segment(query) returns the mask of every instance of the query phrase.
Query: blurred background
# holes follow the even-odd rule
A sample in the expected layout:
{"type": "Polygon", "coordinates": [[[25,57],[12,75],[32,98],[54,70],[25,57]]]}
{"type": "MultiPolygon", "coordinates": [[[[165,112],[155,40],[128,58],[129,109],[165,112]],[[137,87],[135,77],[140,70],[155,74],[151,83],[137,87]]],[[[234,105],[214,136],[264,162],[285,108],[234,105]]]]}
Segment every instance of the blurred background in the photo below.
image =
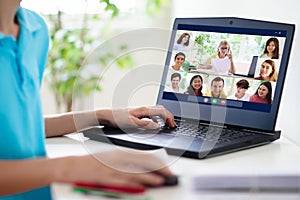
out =
{"type": "Polygon", "coordinates": [[[21,6],[34,10],[43,16],[49,26],[51,38],[51,44],[48,64],[42,90],[44,113],[49,114],[73,110],[92,109],[98,107],[109,107],[147,105],[155,104],[162,71],[167,51],[172,24],[175,17],[218,17],[229,16],[282,22],[296,24],[296,31],[293,45],[276,128],[282,130],[284,135],[300,145],[300,132],[298,127],[300,110],[298,102],[300,98],[298,83],[300,72],[300,57],[296,55],[300,53],[298,27],[300,23],[298,11],[300,1],[292,0],[279,1],[267,0],[262,1],[258,0],[247,1],[229,0],[225,1],[215,0],[205,1],[197,0],[75,0],[23,0],[21,6]],[[149,80],[153,80],[153,82],[134,89],[131,94],[115,89],[120,86],[120,82],[124,87],[124,79],[130,86],[130,80],[134,81],[134,75],[140,76],[141,73],[135,69],[142,67],[153,66],[153,73],[142,74],[149,80]],[[122,96],[130,97],[123,100],[122,96]],[[128,78],[129,72],[132,77],[128,78]],[[116,90],[118,94],[116,100],[116,90]]]}

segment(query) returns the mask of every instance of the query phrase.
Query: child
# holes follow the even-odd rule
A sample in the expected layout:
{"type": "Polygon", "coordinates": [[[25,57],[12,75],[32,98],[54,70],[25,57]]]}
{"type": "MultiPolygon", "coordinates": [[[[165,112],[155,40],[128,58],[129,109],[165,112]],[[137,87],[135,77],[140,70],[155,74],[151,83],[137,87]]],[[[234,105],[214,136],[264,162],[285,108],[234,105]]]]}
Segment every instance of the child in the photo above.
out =
{"type": "Polygon", "coordinates": [[[52,137],[74,132],[78,129],[99,124],[104,124],[116,126],[132,127],[141,126],[148,128],[157,128],[159,124],[139,119],[150,115],[158,115],[164,118],[168,125],[175,127],[174,119],[171,113],[162,107],[154,106],[115,110],[107,109],[99,109],[94,111],[62,114],[43,118],[40,94],[40,88],[48,51],[49,40],[47,27],[41,17],[35,13],[20,7],[20,0],[0,0],[0,72],[3,76],[0,80],[1,87],[0,110],[1,137],[0,144],[0,169],[1,173],[0,184],[0,199],[18,199],[51,199],[50,189],[49,185],[54,182],[72,183],[77,182],[87,182],[132,187],[143,187],[147,185],[158,186],[164,183],[164,176],[171,176],[170,170],[166,167],[159,166],[160,160],[148,154],[139,159],[127,155],[120,151],[102,153],[101,158],[109,158],[111,164],[127,167],[132,166],[149,170],[143,173],[131,173],[126,169],[118,170],[99,161],[91,155],[50,159],[45,158],[46,154],[44,137],[52,137]],[[75,124],[74,117],[79,118],[80,124],[75,124]]]}

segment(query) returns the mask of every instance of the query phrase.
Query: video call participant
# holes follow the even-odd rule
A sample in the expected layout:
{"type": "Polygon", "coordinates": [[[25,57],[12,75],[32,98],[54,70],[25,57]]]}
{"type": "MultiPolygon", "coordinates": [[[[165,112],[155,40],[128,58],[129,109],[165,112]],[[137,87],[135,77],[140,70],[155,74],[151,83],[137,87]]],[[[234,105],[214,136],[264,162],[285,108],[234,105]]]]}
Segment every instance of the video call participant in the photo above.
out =
{"type": "Polygon", "coordinates": [[[235,93],[235,94],[229,96],[228,99],[238,100],[243,101],[249,101],[250,95],[245,92],[247,91],[249,87],[249,83],[246,79],[242,79],[240,80],[236,83],[236,85],[237,89],[235,93]]]}
{"type": "Polygon", "coordinates": [[[203,96],[202,90],[203,84],[203,80],[201,76],[202,75],[196,75],[192,77],[190,81],[190,85],[188,87],[186,92],[185,93],[185,94],[189,94],[197,96],[203,96]]]}
{"type": "Polygon", "coordinates": [[[175,55],[174,60],[174,66],[173,64],[170,68],[172,69],[170,70],[183,72],[185,70],[181,69],[182,64],[185,62],[185,58],[186,58],[185,54],[181,52],[179,52],[175,55]]]}
{"type": "Polygon", "coordinates": [[[260,55],[260,58],[278,59],[279,59],[279,42],[277,38],[269,38],[266,43],[265,48],[263,54],[260,55]]]}
{"type": "Polygon", "coordinates": [[[271,81],[276,82],[278,77],[278,73],[276,69],[276,65],[274,61],[269,59],[267,60],[266,60],[262,63],[259,74],[259,77],[256,77],[253,79],[258,80],[271,81]]]}
{"type": "Polygon", "coordinates": [[[227,96],[223,90],[224,88],[224,79],[223,79],[220,77],[216,77],[212,80],[211,85],[211,89],[206,91],[205,96],[217,98],[227,98],[227,96]]]}
{"type": "Polygon", "coordinates": [[[179,87],[179,84],[181,80],[181,74],[176,72],[172,74],[171,77],[171,86],[166,88],[165,91],[169,92],[180,93],[184,93],[184,90],[179,87]]]}
{"type": "Polygon", "coordinates": [[[268,104],[272,104],[272,86],[270,82],[262,82],[258,88],[255,94],[250,96],[250,97],[249,101],[252,102],[268,104]]]}
{"type": "Polygon", "coordinates": [[[183,33],[178,39],[173,49],[177,51],[185,51],[189,50],[187,48],[189,44],[190,36],[191,35],[187,33],[183,33]]]}
{"type": "Polygon", "coordinates": [[[233,60],[232,56],[232,52],[230,48],[230,44],[225,40],[222,40],[219,45],[217,50],[217,54],[216,55],[212,55],[204,64],[200,64],[198,67],[201,69],[212,69],[212,59],[230,59],[230,68],[228,72],[229,74],[233,74],[237,72],[236,71],[233,60]]]}

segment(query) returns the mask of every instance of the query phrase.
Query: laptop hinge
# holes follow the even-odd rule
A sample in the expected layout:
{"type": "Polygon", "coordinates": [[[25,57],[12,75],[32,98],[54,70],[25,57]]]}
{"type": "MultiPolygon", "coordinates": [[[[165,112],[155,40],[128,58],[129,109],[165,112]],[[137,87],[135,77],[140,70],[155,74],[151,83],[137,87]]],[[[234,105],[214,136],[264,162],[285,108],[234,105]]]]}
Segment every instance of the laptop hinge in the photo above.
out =
{"type": "Polygon", "coordinates": [[[211,126],[221,128],[227,128],[227,126],[221,123],[211,122],[207,122],[196,120],[191,119],[179,118],[175,117],[175,121],[179,122],[194,121],[193,123],[198,123],[200,125],[207,126],[211,126]]]}
{"type": "Polygon", "coordinates": [[[241,129],[241,130],[254,133],[263,134],[270,135],[274,135],[274,133],[273,133],[262,131],[253,130],[249,129],[243,129],[245,128],[241,129]]]}
{"type": "Polygon", "coordinates": [[[227,128],[227,126],[223,124],[220,123],[220,124],[210,122],[210,123],[201,122],[199,123],[200,125],[211,126],[221,128],[227,128]]]}

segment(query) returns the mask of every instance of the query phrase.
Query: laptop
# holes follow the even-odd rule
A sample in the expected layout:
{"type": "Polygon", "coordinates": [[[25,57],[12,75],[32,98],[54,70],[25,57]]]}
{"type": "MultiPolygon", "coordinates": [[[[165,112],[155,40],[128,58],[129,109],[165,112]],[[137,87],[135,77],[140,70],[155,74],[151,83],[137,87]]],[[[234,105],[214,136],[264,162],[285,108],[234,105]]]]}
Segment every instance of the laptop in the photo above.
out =
{"type": "Polygon", "coordinates": [[[177,128],[171,129],[167,127],[161,121],[161,128],[157,130],[133,129],[122,129],[111,127],[94,127],[83,131],[84,136],[97,141],[106,142],[137,149],[147,150],[165,148],[168,154],[192,158],[201,159],[250,148],[270,143],[280,138],[281,130],[275,130],[275,126],[285,79],[295,29],[295,25],[291,24],[230,17],[222,17],[220,18],[176,18],[173,27],[157,100],[157,105],[161,105],[171,111],[176,120],[177,128]],[[263,80],[255,80],[252,75],[246,78],[232,75],[220,75],[197,72],[182,72],[186,82],[184,86],[188,86],[193,76],[200,75],[203,79],[202,97],[191,94],[167,92],[164,86],[168,83],[171,70],[173,47],[178,38],[175,37],[185,32],[190,33],[190,45],[194,45],[189,54],[186,59],[193,62],[196,67],[201,58],[210,56],[210,53],[216,51],[221,40],[225,40],[230,43],[230,47],[232,51],[234,62],[236,68],[242,67],[246,63],[250,64],[255,56],[260,55],[263,51],[265,41],[271,37],[275,37],[279,40],[280,48],[279,68],[277,81],[271,83],[272,89],[269,96],[271,100],[257,96],[251,100],[247,101],[232,100],[225,97],[221,98],[205,96],[205,90],[210,89],[212,81],[216,78],[223,81],[223,93],[227,96],[234,94],[236,87],[235,83],[240,79],[246,79],[249,83],[248,92],[254,95],[263,80]],[[205,43],[205,48],[200,45],[205,43]],[[259,98],[265,99],[260,102],[259,98]]]}
{"type": "Polygon", "coordinates": [[[212,59],[212,70],[218,73],[227,73],[229,71],[230,67],[230,59],[224,59],[214,58],[216,59],[212,59]]]}
{"type": "Polygon", "coordinates": [[[249,69],[247,74],[240,74],[234,73],[234,75],[239,76],[253,78],[255,74],[257,64],[258,58],[258,56],[253,56],[249,69]]]}

